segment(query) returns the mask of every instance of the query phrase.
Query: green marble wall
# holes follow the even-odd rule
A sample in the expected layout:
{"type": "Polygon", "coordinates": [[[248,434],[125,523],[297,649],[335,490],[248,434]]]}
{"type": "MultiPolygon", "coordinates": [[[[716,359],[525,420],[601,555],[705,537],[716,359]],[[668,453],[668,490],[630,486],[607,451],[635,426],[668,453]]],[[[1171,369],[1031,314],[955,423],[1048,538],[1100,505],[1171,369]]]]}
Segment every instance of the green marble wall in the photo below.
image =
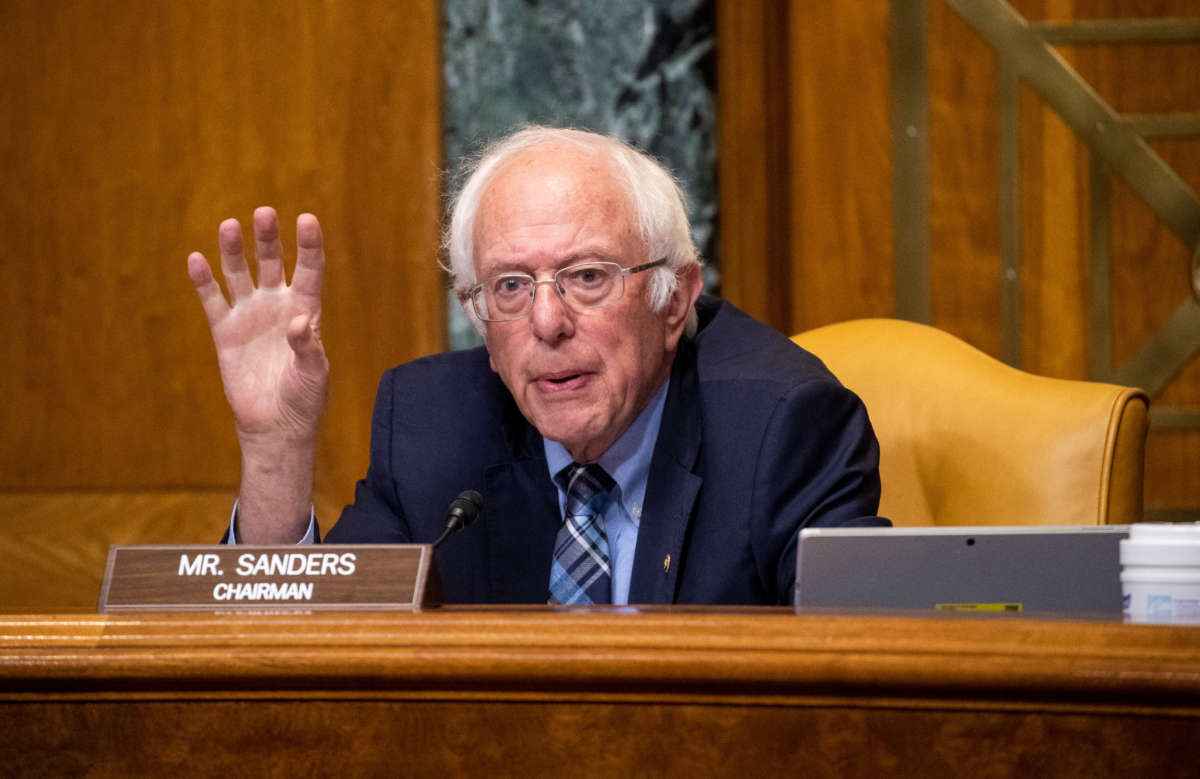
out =
{"type": "MultiPolygon", "coordinates": [[[[716,214],[714,11],[712,0],[445,0],[443,4],[443,132],[452,185],[458,180],[454,162],[505,132],[527,123],[581,127],[618,135],[661,159],[678,176],[688,195],[694,237],[709,266],[706,278],[709,288],[716,284],[714,225],[716,214]]],[[[450,324],[451,346],[458,349],[479,343],[475,333],[452,300],[450,324]]]]}

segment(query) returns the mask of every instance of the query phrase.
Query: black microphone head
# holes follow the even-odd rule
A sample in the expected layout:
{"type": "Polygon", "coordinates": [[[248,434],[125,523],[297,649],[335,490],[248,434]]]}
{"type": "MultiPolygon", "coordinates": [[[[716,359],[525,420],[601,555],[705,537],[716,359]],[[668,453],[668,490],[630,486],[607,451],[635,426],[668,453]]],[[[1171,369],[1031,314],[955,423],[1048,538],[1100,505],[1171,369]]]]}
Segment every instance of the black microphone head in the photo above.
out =
{"type": "Polygon", "coordinates": [[[458,495],[450,505],[447,511],[448,515],[458,517],[463,528],[475,520],[482,508],[483,502],[482,494],[474,490],[465,490],[458,495]]]}
{"type": "Polygon", "coordinates": [[[474,490],[464,490],[449,505],[446,510],[446,526],[440,536],[432,543],[435,549],[452,533],[462,529],[475,520],[482,509],[483,499],[481,494],[474,490]]]}

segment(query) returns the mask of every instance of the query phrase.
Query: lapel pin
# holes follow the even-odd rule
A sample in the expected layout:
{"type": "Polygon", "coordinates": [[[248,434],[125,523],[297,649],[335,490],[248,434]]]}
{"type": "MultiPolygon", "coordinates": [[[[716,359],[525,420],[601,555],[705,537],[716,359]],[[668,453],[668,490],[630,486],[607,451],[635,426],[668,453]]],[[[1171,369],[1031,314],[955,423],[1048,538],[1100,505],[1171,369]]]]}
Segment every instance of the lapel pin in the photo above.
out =
{"type": "Polygon", "coordinates": [[[669,573],[671,561],[671,557],[668,553],[665,558],[663,563],[664,573],[669,573]]]}

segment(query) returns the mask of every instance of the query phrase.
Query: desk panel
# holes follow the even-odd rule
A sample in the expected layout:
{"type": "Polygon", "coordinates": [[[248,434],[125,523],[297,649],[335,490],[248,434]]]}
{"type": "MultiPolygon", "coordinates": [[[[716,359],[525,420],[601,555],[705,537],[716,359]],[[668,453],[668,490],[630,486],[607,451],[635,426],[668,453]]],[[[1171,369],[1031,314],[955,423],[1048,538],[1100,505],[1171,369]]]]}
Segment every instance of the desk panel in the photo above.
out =
{"type": "Polygon", "coordinates": [[[186,771],[279,774],[485,773],[736,774],[752,770],[820,775],[919,774],[1195,775],[1194,742],[1200,731],[1200,629],[1021,619],[802,616],[775,609],[555,611],[551,609],[439,610],[416,614],[21,616],[0,618],[0,761],[25,773],[171,773],[186,771]]]}

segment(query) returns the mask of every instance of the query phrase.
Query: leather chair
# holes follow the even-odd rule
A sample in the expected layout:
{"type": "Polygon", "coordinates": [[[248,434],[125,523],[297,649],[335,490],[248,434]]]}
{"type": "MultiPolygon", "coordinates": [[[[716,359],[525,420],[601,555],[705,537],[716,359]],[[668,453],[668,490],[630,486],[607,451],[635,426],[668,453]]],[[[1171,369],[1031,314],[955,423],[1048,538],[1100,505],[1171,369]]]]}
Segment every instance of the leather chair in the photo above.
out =
{"type": "Polygon", "coordinates": [[[900,526],[938,525],[1123,524],[1141,520],[1148,398],[1141,390],[1108,384],[1041,377],[1009,367],[951,335],[928,326],[892,319],[865,319],[830,325],[793,336],[794,342],[820,357],[840,380],[863,399],[880,442],[882,493],[880,513],[900,526]]]}

